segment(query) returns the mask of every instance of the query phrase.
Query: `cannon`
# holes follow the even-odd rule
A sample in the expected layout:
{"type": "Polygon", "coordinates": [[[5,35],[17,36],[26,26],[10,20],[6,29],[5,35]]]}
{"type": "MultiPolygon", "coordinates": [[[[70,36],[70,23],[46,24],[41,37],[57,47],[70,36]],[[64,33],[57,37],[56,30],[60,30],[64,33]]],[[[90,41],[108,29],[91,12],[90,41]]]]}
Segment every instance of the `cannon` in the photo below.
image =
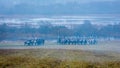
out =
{"type": "Polygon", "coordinates": [[[44,45],[45,40],[43,39],[29,39],[31,40],[26,40],[24,43],[24,45],[30,46],[37,45],[44,45]]]}

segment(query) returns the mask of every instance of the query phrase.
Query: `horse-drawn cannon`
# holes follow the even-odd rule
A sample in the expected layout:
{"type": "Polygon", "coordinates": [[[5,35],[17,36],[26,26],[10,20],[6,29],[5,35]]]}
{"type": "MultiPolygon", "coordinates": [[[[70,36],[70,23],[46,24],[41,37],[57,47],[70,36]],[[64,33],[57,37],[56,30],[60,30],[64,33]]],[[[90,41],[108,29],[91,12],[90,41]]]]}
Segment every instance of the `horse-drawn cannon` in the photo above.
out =
{"type": "Polygon", "coordinates": [[[33,45],[44,45],[45,40],[43,39],[29,39],[31,40],[26,40],[24,43],[24,45],[32,46],[33,45]]]}

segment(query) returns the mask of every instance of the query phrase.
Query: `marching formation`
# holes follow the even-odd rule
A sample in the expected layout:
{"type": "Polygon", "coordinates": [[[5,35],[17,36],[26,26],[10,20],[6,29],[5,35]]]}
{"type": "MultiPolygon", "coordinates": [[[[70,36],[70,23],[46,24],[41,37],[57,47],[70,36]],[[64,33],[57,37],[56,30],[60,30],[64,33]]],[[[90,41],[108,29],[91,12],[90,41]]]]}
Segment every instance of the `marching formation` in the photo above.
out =
{"type": "Polygon", "coordinates": [[[97,43],[97,40],[93,38],[72,38],[69,37],[65,38],[59,38],[57,42],[58,44],[67,45],[93,45],[97,43]]]}
{"type": "MultiPolygon", "coordinates": [[[[97,40],[94,38],[79,38],[65,37],[61,37],[56,40],[57,42],[55,43],[62,45],[93,45],[97,44],[97,40]]],[[[44,45],[45,43],[45,39],[32,39],[25,41],[24,44],[25,45],[31,46],[30,45],[32,46],[33,45],[44,45]]]]}

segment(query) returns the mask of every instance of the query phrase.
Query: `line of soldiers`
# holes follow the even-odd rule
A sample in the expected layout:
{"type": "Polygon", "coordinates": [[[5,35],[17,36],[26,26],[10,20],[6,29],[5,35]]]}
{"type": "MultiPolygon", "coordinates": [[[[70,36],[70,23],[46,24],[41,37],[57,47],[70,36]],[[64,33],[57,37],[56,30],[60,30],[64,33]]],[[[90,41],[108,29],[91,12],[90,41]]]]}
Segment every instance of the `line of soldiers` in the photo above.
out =
{"type": "Polygon", "coordinates": [[[97,40],[93,38],[71,38],[67,37],[69,38],[58,38],[57,42],[58,44],[67,45],[93,45],[97,43],[97,40]]]}
{"type": "MultiPolygon", "coordinates": [[[[63,45],[92,45],[97,44],[97,40],[93,38],[77,38],[65,37],[61,38],[63,37],[57,39],[57,43],[63,45]]],[[[25,40],[24,45],[32,46],[33,45],[44,45],[45,41],[44,39],[31,39],[26,41],[25,40]]]]}
{"type": "Polygon", "coordinates": [[[28,40],[24,42],[24,45],[32,46],[33,45],[43,45],[45,41],[44,39],[30,39],[32,40],[28,40]]]}

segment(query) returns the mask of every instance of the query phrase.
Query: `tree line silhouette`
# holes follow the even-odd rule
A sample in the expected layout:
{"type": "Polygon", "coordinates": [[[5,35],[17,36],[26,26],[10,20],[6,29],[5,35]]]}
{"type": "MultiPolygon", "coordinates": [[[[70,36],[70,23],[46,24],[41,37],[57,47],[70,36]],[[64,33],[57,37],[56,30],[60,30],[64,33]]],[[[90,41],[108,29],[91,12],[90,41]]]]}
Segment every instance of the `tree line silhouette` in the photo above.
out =
{"type": "Polygon", "coordinates": [[[6,39],[13,40],[24,39],[32,37],[36,37],[51,38],[57,38],[59,36],[77,36],[81,37],[85,36],[87,37],[91,36],[96,37],[109,37],[120,38],[120,23],[118,24],[112,24],[114,25],[109,24],[105,26],[99,25],[91,24],[91,21],[87,20],[86,20],[82,23],[84,24],[73,25],[72,28],[69,28],[64,25],[57,25],[55,26],[49,23],[47,24],[38,25],[40,26],[38,28],[30,27],[32,26],[27,23],[21,27],[13,27],[6,24],[8,23],[4,23],[0,25],[0,40],[4,40],[6,39]]]}

